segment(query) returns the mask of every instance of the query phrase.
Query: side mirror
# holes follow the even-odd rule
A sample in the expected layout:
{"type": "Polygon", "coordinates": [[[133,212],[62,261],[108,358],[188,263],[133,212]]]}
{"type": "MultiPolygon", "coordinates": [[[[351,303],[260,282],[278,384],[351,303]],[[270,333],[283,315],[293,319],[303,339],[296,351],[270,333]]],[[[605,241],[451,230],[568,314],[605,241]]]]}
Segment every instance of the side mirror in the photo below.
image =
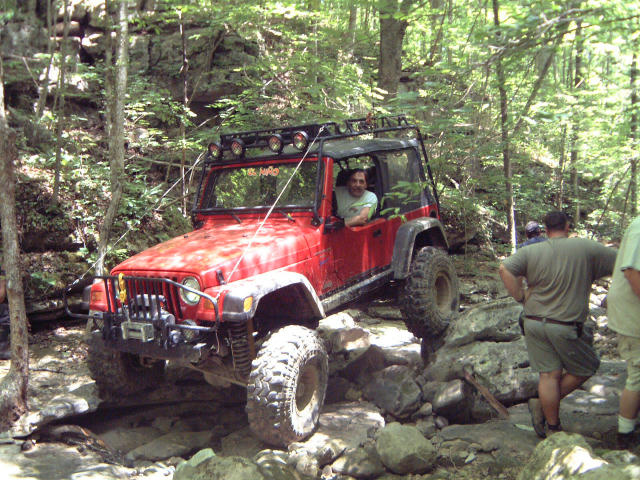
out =
{"type": "Polygon", "coordinates": [[[337,217],[332,217],[325,218],[324,227],[324,233],[328,233],[336,231],[344,227],[345,226],[344,219],[337,217]]]}

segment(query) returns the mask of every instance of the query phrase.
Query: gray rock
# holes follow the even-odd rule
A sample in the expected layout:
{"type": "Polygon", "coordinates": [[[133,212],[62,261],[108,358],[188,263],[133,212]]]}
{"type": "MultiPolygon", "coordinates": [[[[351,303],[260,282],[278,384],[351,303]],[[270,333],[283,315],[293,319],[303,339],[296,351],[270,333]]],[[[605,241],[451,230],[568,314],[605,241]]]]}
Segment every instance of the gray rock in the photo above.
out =
{"type": "Polygon", "coordinates": [[[215,453],[210,447],[199,451],[188,460],[178,464],[174,474],[174,478],[183,478],[188,479],[197,472],[197,469],[200,464],[215,456],[215,453]]]}
{"type": "Polygon", "coordinates": [[[356,350],[366,350],[370,345],[370,335],[368,331],[358,326],[348,328],[344,328],[333,332],[329,335],[328,351],[334,354],[356,350]]]}
{"type": "Polygon", "coordinates": [[[426,368],[425,375],[428,380],[444,382],[455,379],[463,378],[465,369],[469,369],[478,382],[483,385],[500,401],[507,404],[513,404],[522,402],[535,395],[537,391],[538,375],[531,370],[524,340],[521,338],[516,341],[508,342],[476,342],[451,349],[443,348],[438,351],[435,361],[426,368]]]}
{"type": "Polygon", "coordinates": [[[146,444],[136,448],[128,453],[125,457],[127,461],[134,461],[143,459],[152,461],[159,460],[175,456],[182,456],[207,445],[211,438],[211,432],[207,431],[203,432],[177,432],[169,433],[157,438],[146,444]]]}
{"type": "Polygon", "coordinates": [[[474,401],[474,393],[472,387],[466,382],[462,380],[454,380],[442,384],[437,391],[433,400],[433,410],[439,415],[444,416],[451,421],[462,423],[467,423],[471,418],[471,411],[474,401]]]}
{"type": "Polygon", "coordinates": [[[421,406],[422,391],[415,381],[413,372],[407,366],[393,365],[373,374],[371,380],[364,388],[363,392],[366,398],[374,403],[384,411],[389,413],[397,418],[407,418],[421,406]]]}
{"type": "Polygon", "coordinates": [[[595,455],[583,437],[577,434],[568,434],[564,432],[560,432],[549,437],[538,444],[530,458],[518,476],[517,480],[531,480],[543,478],[571,480],[575,479],[602,480],[628,480],[640,478],[640,465],[634,464],[609,463],[602,458],[595,455]]]}
{"type": "Polygon", "coordinates": [[[449,329],[445,338],[445,348],[453,348],[469,344],[477,341],[504,342],[518,339],[521,335],[518,324],[518,318],[523,307],[510,298],[486,303],[470,309],[462,314],[449,329]]]}
{"type": "Polygon", "coordinates": [[[386,471],[375,449],[371,446],[369,447],[348,450],[331,465],[332,471],[345,475],[360,479],[369,479],[378,477],[386,471]]]}
{"type": "Polygon", "coordinates": [[[363,385],[367,383],[371,375],[376,372],[383,369],[387,366],[384,356],[384,352],[380,347],[373,345],[359,355],[348,359],[340,368],[339,375],[359,385],[363,385]]]}
{"type": "Polygon", "coordinates": [[[294,471],[296,469],[287,464],[288,456],[286,452],[275,450],[263,450],[254,457],[254,461],[258,466],[265,479],[266,480],[297,480],[298,476],[294,471]]]}
{"type": "Polygon", "coordinates": [[[435,422],[435,418],[432,416],[428,416],[430,417],[422,418],[418,419],[415,425],[416,427],[425,438],[431,438],[436,433],[438,429],[435,422]]]}
{"type": "Polygon", "coordinates": [[[430,441],[424,438],[415,427],[405,426],[395,422],[388,425],[379,432],[376,442],[376,449],[383,464],[391,471],[398,474],[423,473],[433,468],[437,457],[436,450],[430,441]]]}
{"type": "Polygon", "coordinates": [[[317,459],[320,467],[332,462],[346,450],[357,448],[363,445],[377,433],[385,424],[384,420],[379,411],[374,405],[367,402],[333,404],[324,408],[319,419],[319,425],[316,431],[310,438],[303,442],[292,443],[288,448],[293,455],[310,455],[317,459]]]}
{"type": "Polygon", "coordinates": [[[373,317],[383,318],[389,320],[396,320],[403,321],[404,317],[401,311],[398,307],[394,306],[376,305],[367,307],[367,313],[373,317]]]}
{"type": "Polygon", "coordinates": [[[205,459],[200,461],[195,465],[191,465],[190,468],[179,465],[174,474],[173,480],[208,480],[212,479],[221,480],[265,480],[257,464],[247,459],[240,457],[219,457],[209,455],[205,459]]]}
{"type": "Polygon", "coordinates": [[[265,448],[265,445],[253,434],[248,426],[247,426],[230,434],[222,439],[221,442],[220,454],[224,456],[240,456],[249,458],[253,457],[259,452],[265,448]]]}

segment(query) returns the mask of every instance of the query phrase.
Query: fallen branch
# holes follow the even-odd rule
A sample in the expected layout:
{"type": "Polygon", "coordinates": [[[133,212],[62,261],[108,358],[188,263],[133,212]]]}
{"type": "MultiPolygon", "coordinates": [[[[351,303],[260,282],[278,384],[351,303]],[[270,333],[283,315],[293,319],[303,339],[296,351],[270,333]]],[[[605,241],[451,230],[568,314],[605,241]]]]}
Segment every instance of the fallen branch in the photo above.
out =
{"type": "Polygon", "coordinates": [[[504,407],[486,387],[477,382],[473,376],[468,371],[464,371],[464,376],[465,380],[477,389],[480,393],[487,401],[498,413],[501,417],[506,419],[509,418],[509,414],[508,410],[504,407]]]}

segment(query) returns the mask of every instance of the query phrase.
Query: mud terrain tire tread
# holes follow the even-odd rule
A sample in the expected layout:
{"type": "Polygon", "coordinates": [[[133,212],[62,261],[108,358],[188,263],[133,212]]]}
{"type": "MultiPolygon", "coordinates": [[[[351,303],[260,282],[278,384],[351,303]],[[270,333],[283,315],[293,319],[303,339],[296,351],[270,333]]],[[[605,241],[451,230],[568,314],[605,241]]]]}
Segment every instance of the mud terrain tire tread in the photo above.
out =
{"type": "Polygon", "coordinates": [[[316,426],[324,400],[328,379],[328,358],[323,342],[313,330],[297,325],[289,325],[276,331],[265,341],[253,362],[247,389],[247,412],[250,426],[256,436],[266,443],[276,446],[285,446],[292,442],[302,440],[311,434],[316,426]]]}
{"type": "Polygon", "coordinates": [[[129,395],[161,383],[164,379],[165,373],[165,361],[157,361],[147,367],[140,364],[136,355],[112,350],[106,348],[98,335],[92,335],[87,340],[88,347],[87,360],[91,377],[95,380],[101,396],[110,397],[117,395],[129,395]]]}
{"type": "Polygon", "coordinates": [[[408,330],[419,338],[438,338],[446,329],[450,321],[457,314],[459,303],[459,289],[457,276],[453,264],[444,250],[432,247],[424,247],[415,254],[408,277],[401,292],[400,299],[400,306],[405,318],[405,323],[408,330]]]}

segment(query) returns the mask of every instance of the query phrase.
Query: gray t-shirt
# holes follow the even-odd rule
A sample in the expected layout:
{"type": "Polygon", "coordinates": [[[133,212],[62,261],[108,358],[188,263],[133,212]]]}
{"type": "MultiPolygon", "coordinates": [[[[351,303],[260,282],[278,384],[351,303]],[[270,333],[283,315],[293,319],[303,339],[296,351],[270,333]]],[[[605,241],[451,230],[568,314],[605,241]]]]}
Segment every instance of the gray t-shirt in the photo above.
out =
{"type": "Polygon", "coordinates": [[[607,301],[608,327],[618,333],[627,336],[640,337],[640,299],[636,296],[624,274],[624,270],[631,268],[640,271],[640,217],[637,217],[627,229],[621,243],[612,278],[607,301]]]}
{"type": "Polygon", "coordinates": [[[362,209],[366,207],[370,207],[369,215],[369,219],[372,217],[376,209],[377,199],[376,194],[366,189],[361,197],[355,197],[350,194],[347,187],[343,186],[338,186],[335,190],[337,203],[338,207],[337,212],[337,216],[342,218],[347,219],[359,214],[362,209]]]}
{"type": "Polygon", "coordinates": [[[571,238],[557,237],[522,248],[503,262],[504,267],[515,276],[522,276],[526,278],[530,295],[524,307],[525,314],[549,318],[561,321],[574,322],[584,322],[588,314],[588,301],[592,283],[597,279],[611,274],[613,269],[616,257],[616,250],[606,247],[595,241],[575,237],[571,238]]]}

